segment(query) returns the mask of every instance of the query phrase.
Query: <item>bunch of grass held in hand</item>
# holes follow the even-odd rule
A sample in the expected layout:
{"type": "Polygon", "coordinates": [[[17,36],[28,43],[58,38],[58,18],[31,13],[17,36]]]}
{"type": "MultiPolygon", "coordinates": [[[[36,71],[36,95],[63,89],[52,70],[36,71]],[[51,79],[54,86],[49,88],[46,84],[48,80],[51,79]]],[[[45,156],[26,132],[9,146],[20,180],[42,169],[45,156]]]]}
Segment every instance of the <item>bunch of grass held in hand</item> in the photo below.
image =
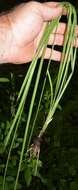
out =
{"type": "Polygon", "coordinates": [[[27,98],[28,93],[31,87],[31,83],[33,79],[35,72],[36,78],[33,90],[31,97],[28,114],[26,124],[23,140],[19,163],[18,168],[16,179],[14,187],[14,190],[18,189],[17,188],[19,176],[21,169],[22,162],[24,158],[25,152],[26,152],[27,157],[29,154],[29,160],[31,160],[35,158],[35,162],[34,175],[36,175],[38,167],[38,163],[40,151],[40,145],[41,139],[43,135],[48,127],[49,123],[52,122],[53,116],[64,93],[70,81],[73,74],[74,70],[76,55],[76,44],[74,48],[73,46],[73,42],[77,40],[76,39],[75,29],[77,22],[77,17],[75,9],[70,3],[66,2],[62,2],[61,4],[67,11],[67,27],[65,33],[63,48],[63,50],[61,60],[59,65],[59,69],[55,86],[53,86],[52,77],[51,79],[50,71],[50,67],[52,54],[54,47],[54,42],[52,45],[51,57],[50,57],[46,71],[45,77],[44,79],[42,88],[38,103],[37,109],[34,115],[34,121],[31,130],[30,129],[30,124],[32,116],[33,108],[36,100],[37,92],[40,80],[40,76],[41,76],[45,53],[49,38],[49,37],[53,30],[57,30],[58,25],[60,21],[62,15],[48,23],[47,24],[45,28],[44,32],[39,43],[39,45],[28,70],[18,95],[18,107],[14,118],[7,135],[4,142],[4,147],[6,148],[10,142],[11,142],[6,165],[4,176],[3,186],[3,190],[5,189],[6,174],[7,174],[8,165],[10,158],[11,152],[16,136],[19,126],[21,122],[22,116],[27,98]],[[37,120],[43,94],[46,85],[46,81],[47,77],[49,82],[50,87],[51,97],[49,110],[44,123],[36,139],[32,145],[31,146],[31,141],[34,129],[36,126],[36,120],[37,120]],[[42,52],[41,58],[39,63],[38,65],[38,69],[36,69],[40,52],[42,52]]]}

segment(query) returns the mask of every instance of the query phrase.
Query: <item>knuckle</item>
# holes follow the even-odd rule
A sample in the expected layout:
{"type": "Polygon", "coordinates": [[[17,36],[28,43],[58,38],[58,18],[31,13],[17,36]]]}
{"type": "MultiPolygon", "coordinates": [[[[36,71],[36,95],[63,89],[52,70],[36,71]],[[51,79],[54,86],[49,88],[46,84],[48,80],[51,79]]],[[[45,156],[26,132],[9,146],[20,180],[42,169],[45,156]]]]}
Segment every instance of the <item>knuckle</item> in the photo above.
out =
{"type": "Polygon", "coordinates": [[[28,3],[31,9],[39,8],[41,4],[41,3],[34,1],[28,3]]]}

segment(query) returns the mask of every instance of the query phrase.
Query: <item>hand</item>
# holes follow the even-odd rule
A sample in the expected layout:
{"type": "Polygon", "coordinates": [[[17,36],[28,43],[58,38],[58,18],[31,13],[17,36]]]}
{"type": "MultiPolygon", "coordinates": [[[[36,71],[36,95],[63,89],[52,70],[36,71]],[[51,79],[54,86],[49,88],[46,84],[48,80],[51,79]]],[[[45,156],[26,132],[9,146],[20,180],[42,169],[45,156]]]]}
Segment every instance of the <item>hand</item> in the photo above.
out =
{"type": "MultiPolygon", "coordinates": [[[[33,56],[35,51],[37,47],[38,41],[41,33],[42,33],[44,25],[44,23],[52,19],[53,18],[55,18],[61,14],[63,10],[62,10],[61,6],[58,6],[58,3],[44,3],[32,2],[28,2],[30,3],[25,3],[20,5],[15,8],[10,12],[7,15],[9,23],[11,29],[12,37],[11,47],[9,55],[9,62],[18,63],[25,63],[31,61],[32,61],[33,56]]],[[[49,49],[48,50],[47,48],[45,57],[47,57],[49,49]]]]}
{"type": "MultiPolygon", "coordinates": [[[[24,3],[20,5],[15,8],[10,12],[7,15],[10,27],[11,28],[12,38],[11,46],[10,55],[8,62],[19,63],[26,63],[32,61],[33,56],[36,49],[38,45],[38,42],[43,31],[45,23],[46,25],[47,21],[49,21],[57,17],[62,13],[63,9],[60,5],[59,7],[59,3],[49,2],[45,3],[31,2],[27,2],[29,3],[24,3]]],[[[59,45],[63,45],[63,36],[66,26],[64,23],[62,24],[60,24],[58,28],[56,37],[55,42],[55,44],[59,45]]],[[[53,61],[54,60],[60,61],[61,57],[61,53],[56,51],[54,51],[52,57],[53,61]]],[[[48,48],[46,49],[45,58],[48,59],[49,59],[51,50],[52,49],[48,48]]],[[[51,34],[49,41],[49,45],[52,44],[54,38],[54,34],[51,34]]],[[[78,26],[76,30],[76,31],[78,35],[78,26]]]]}

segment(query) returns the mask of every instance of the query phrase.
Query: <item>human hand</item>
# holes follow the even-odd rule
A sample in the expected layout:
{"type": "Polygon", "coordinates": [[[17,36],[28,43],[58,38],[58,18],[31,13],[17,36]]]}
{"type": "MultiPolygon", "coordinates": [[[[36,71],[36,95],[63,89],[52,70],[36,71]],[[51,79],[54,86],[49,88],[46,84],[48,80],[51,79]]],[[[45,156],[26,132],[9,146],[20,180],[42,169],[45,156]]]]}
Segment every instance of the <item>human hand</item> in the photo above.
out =
{"type": "MultiPolygon", "coordinates": [[[[35,51],[36,50],[39,39],[44,27],[44,23],[54,18],[55,18],[61,14],[63,10],[62,10],[61,6],[58,6],[58,3],[44,3],[32,2],[28,2],[30,3],[25,3],[20,5],[15,8],[10,12],[7,14],[9,23],[10,25],[12,35],[12,39],[10,52],[8,62],[19,63],[25,63],[31,61],[32,61],[33,56],[35,51]]],[[[46,50],[45,58],[46,58],[49,52],[49,49],[46,50]]]]}
{"type": "MultiPolygon", "coordinates": [[[[32,2],[27,2],[29,3],[24,3],[20,5],[15,8],[10,12],[7,14],[9,23],[11,28],[12,38],[10,53],[10,55],[8,61],[8,62],[19,63],[26,63],[32,61],[32,59],[37,48],[39,40],[44,29],[44,25],[49,21],[57,17],[63,12],[63,9],[60,5],[59,7],[59,3],[51,2],[44,3],[32,2]]],[[[56,36],[55,40],[55,44],[58,45],[63,45],[64,35],[64,33],[67,25],[60,23],[58,27],[56,36]]],[[[61,57],[61,53],[57,51],[54,50],[52,55],[52,59],[56,61],[60,61],[61,57]]],[[[49,59],[51,51],[51,49],[50,48],[46,48],[45,59],[49,59]]],[[[54,35],[55,34],[51,34],[49,40],[49,45],[53,43],[54,35]]],[[[76,33],[78,34],[78,26],[76,29],[76,33]]]]}

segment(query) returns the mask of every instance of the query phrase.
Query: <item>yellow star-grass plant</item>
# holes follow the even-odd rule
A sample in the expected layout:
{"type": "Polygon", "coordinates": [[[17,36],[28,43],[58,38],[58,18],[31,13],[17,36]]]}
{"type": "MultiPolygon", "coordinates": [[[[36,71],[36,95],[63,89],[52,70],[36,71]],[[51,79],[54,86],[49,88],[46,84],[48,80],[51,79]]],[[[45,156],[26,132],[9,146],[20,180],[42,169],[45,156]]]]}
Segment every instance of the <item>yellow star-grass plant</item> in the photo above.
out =
{"type": "Polygon", "coordinates": [[[49,38],[50,35],[54,29],[57,30],[58,25],[60,21],[62,15],[48,23],[45,28],[43,35],[40,40],[39,45],[31,63],[23,83],[18,96],[18,108],[16,112],[15,116],[9,130],[4,142],[4,147],[5,149],[10,142],[11,142],[6,165],[4,176],[3,186],[3,190],[5,189],[5,183],[7,170],[11,152],[15,139],[18,128],[21,121],[22,115],[27,97],[29,91],[31,87],[31,82],[32,82],[38,61],[39,54],[42,52],[41,58],[39,63],[39,67],[37,72],[36,74],[36,78],[33,91],[32,93],[30,105],[27,119],[26,124],[23,141],[18,168],[15,184],[14,189],[15,190],[17,189],[18,180],[20,171],[21,171],[21,166],[23,159],[25,150],[26,151],[28,151],[29,147],[30,147],[31,139],[35,125],[37,117],[38,117],[38,113],[43,95],[44,90],[46,83],[46,78],[48,77],[49,82],[51,91],[51,98],[49,111],[44,124],[41,129],[38,136],[39,140],[42,137],[49,124],[52,120],[53,116],[64,93],[70,81],[74,71],[76,55],[76,38],[75,29],[77,22],[77,17],[76,12],[74,6],[67,2],[62,2],[61,4],[67,11],[67,28],[65,34],[63,47],[62,56],[59,67],[55,88],[53,88],[52,77],[51,79],[50,72],[50,67],[52,54],[54,47],[54,42],[52,45],[52,49],[49,61],[48,60],[48,65],[46,73],[43,84],[42,91],[40,95],[37,111],[36,111],[34,120],[32,128],[30,134],[29,138],[28,136],[30,123],[32,117],[33,107],[35,102],[37,91],[39,84],[44,58],[45,53],[49,38]],[[73,42],[75,42],[75,47],[73,46],[73,42]]]}

